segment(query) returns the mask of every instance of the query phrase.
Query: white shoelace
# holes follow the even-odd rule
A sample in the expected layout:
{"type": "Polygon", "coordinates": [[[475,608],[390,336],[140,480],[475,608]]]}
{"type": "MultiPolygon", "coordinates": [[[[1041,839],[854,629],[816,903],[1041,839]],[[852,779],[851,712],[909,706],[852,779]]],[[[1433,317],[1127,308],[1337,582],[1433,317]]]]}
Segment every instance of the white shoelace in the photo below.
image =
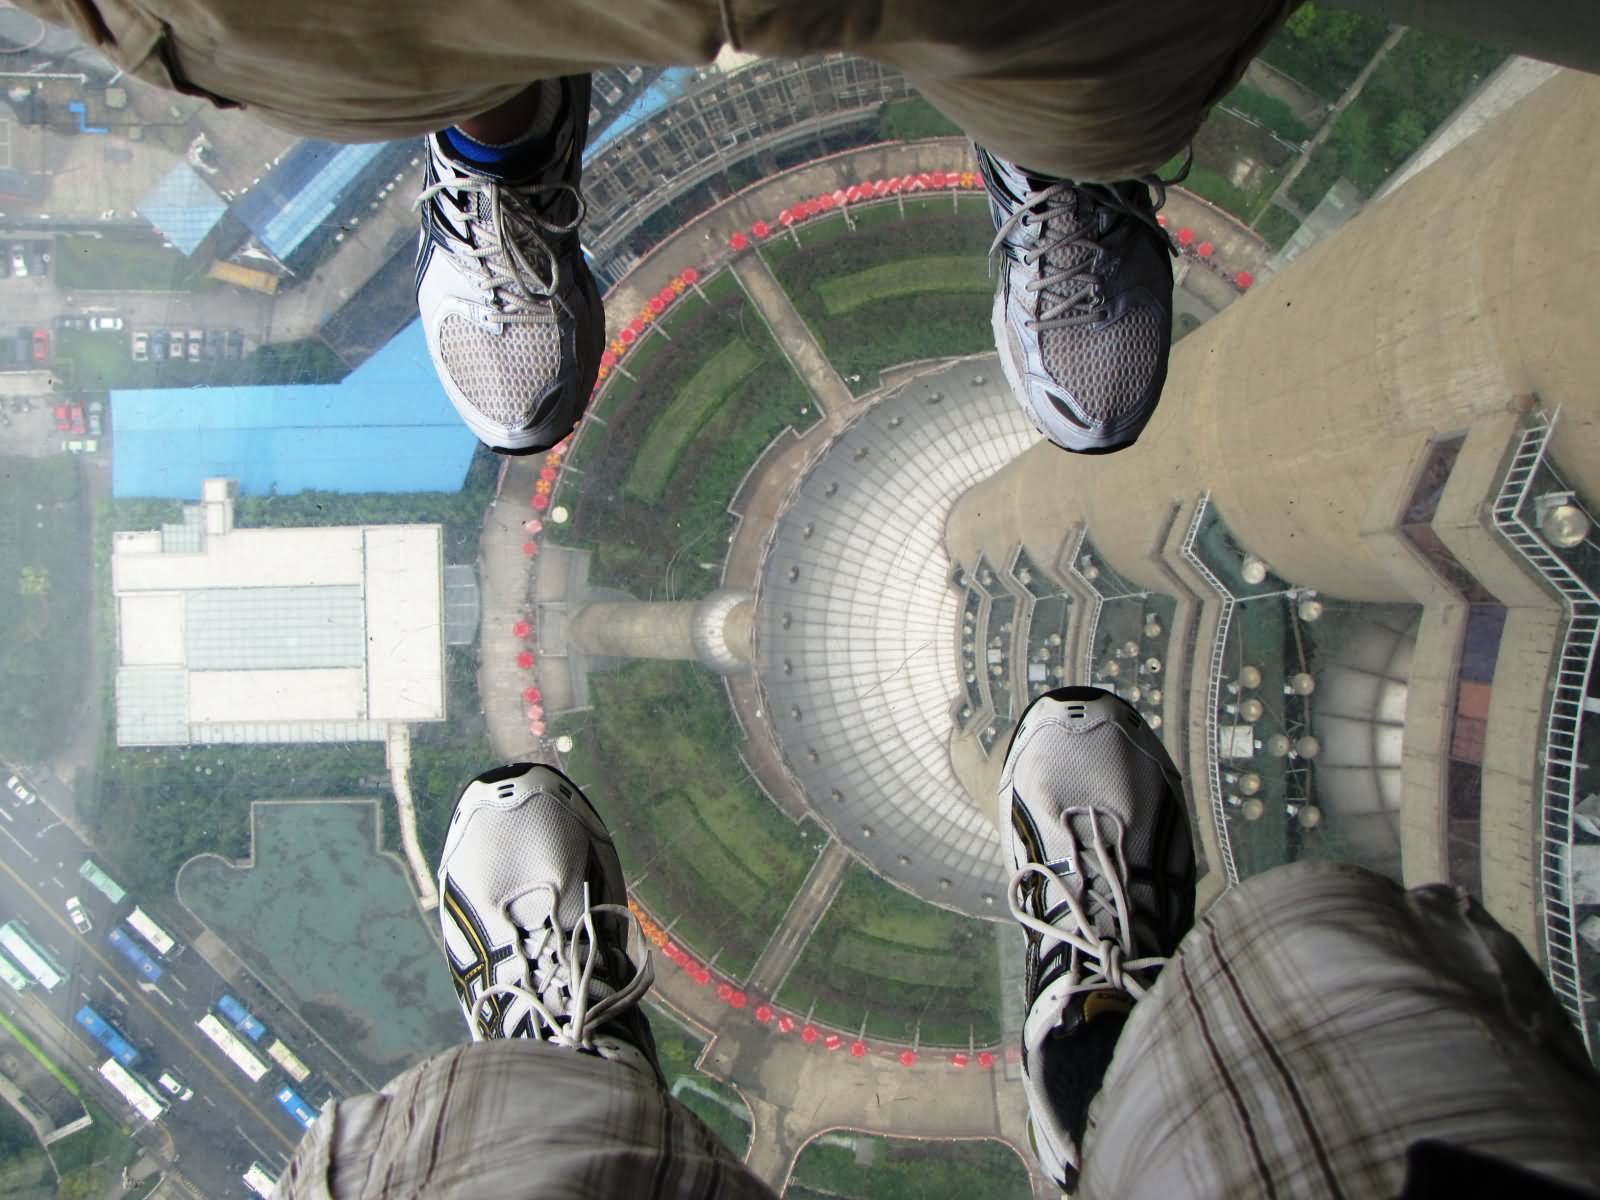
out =
{"type": "Polygon", "coordinates": [[[477,262],[480,278],[474,282],[486,297],[485,319],[498,324],[528,324],[549,320],[549,313],[535,310],[530,306],[553,299],[562,280],[559,261],[544,238],[544,234],[564,235],[578,230],[586,211],[583,196],[569,184],[540,184],[517,188],[486,178],[456,174],[445,176],[421,190],[412,207],[419,209],[446,190],[488,195],[490,220],[483,222],[471,211],[464,216],[469,232],[480,245],[462,245],[452,253],[477,262]],[[569,223],[550,222],[533,210],[526,195],[567,192],[575,199],[575,215],[569,223]],[[521,234],[549,263],[549,280],[544,279],[515,234],[521,234]]]}
{"type": "MultiPolygon", "coordinates": [[[[617,912],[636,924],[638,919],[625,905],[589,903],[589,885],[585,881],[583,913],[570,935],[564,935],[552,919],[547,921],[545,929],[527,939],[534,942],[531,952],[521,938],[514,944],[522,966],[522,978],[517,982],[491,983],[478,995],[469,1025],[473,1042],[486,1040],[482,1007],[489,996],[502,995],[525,1000],[552,1034],[544,1039],[559,1046],[581,1049],[593,1049],[593,1031],[619,1011],[637,1004],[653,983],[653,966],[649,951],[631,980],[621,988],[591,1004],[589,989],[596,961],[596,933],[592,916],[598,912],[617,912]],[[551,989],[567,988],[570,998],[563,1014],[543,998],[551,989]],[[540,980],[538,962],[548,954],[553,958],[553,965],[540,980]],[[575,948],[581,934],[585,944],[582,963],[575,962],[575,948]]],[[[540,883],[505,900],[501,910],[515,928],[509,909],[517,900],[541,890],[549,890],[551,913],[559,911],[559,891],[553,883],[540,883]]]]}
{"type": "Polygon", "coordinates": [[[1011,913],[1023,926],[1051,942],[1065,944],[1071,951],[1065,987],[1057,989],[1063,1004],[1076,994],[1111,989],[1122,991],[1136,1000],[1143,997],[1148,989],[1132,974],[1165,965],[1165,956],[1133,957],[1131,914],[1124,868],[1122,823],[1110,814],[1088,806],[1064,809],[1065,824],[1070,836],[1067,858],[1068,871],[1080,882],[1078,890],[1050,867],[1037,863],[1026,863],[1013,875],[1006,892],[1011,913]],[[1074,928],[1063,928],[1028,913],[1023,888],[1033,875],[1058,886],[1065,899],[1074,928]],[[1073,816],[1087,816],[1092,834],[1090,844],[1100,876],[1106,880],[1112,893],[1110,902],[1089,887],[1082,865],[1082,851],[1070,823],[1073,816]],[[1113,938],[1089,936],[1096,931],[1086,907],[1090,900],[1113,913],[1113,938]],[[1099,827],[1102,814],[1112,821],[1115,831],[1114,844],[1108,846],[1099,827]]]}

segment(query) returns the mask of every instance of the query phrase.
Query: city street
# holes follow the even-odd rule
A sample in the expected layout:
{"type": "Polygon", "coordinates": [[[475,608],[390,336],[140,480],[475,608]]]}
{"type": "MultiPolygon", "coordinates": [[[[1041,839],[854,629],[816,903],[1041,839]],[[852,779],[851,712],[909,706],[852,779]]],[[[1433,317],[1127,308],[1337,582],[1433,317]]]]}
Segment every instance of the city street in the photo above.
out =
{"type": "MultiPolygon", "coordinates": [[[[49,993],[33,984],[22,997],[4,988],[0,1004],[117,1119],[139,1125],[127,1105],[100,1081],[94,1070],[107,1055],[72,1018],[85,1002],[117,1026],[142,1053],[134,1072],[152,1085],[162,1071],[172,1071],[195,1091],[187,1102],[161,1094],[171,1107],[160,1123],[166,1137],[142,1135],[140,1141],[208,1197],[246,1195],[240,1173],[256,1158],[276,1174],[299,1139],[300,1127],[275,1101],[273,1092],[288,1080],[276,1069],[254,1084],[194,1027],[229,986],[198,953],[183,948],[165,963],[158,983],[143,982],[134,966],[111,946],[106,935],[139,898],[131,896],[115,908],[78,873],[87,852],[83,841],[43,803],[20,805],[7,793],[0,795],[0,917],[21,919],[30,937],[52,957],[68,978],[49,993]],[[94,926],[89,934],[76,933],[65,907],[67,897],[76,895],[94,926]]],[[[301,1093],[314,1106],[326,1097],[314,1075],[301,1093]]],[[[263,1060],[270,1032],[254,1050],[263,1060]]]]}

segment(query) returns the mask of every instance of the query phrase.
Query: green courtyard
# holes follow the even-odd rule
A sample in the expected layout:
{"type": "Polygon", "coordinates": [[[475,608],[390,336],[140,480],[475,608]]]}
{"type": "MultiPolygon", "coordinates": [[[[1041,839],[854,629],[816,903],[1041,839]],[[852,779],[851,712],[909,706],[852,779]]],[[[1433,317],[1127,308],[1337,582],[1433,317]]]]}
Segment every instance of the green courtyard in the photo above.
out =
{"type": "Polygon", "coordinates": [[[791,1200],[964,1200],[978,1196],[1002,1200],[1025,1200],[1032,1195],[1028,1169],[1016,1152],[1004,1143],[986,1139],[939,1141],[891,1138],[843,1132],[826,1135],[807,1145],[798,1158],[785,1196],[791,1200]]]}
{"type": "Polygon", "coordinates": [[[880,879],[858,863],[850,866],[834,901],[789,976],[778,1000],[783,1006],[852,1033],[864,1028],[867,1037],[961,1047],[993,1044],[1000,1036],[998,968],[995,937],[1000,926],[932,906],[880,879]]]}
{"type": "Polygon", "coordinates": [[[679,940],[738,979],[748,974],[819,852],[822,839],[814,825],[796,825],[774,807],[746,772],[736,750],[741,739],[718,676],[689,663],[637,661],[592,679],[594,709],[563,719],[558,728],[574,737],[575,747],[565,760],[575,782],[584,787],[612,830],[632,892],[679,940]]]}
{"type": "Polygon", "coordinates": [[[990,314],[993,285],[988,273],[987,252],[994,233],[985,198],[974,194],[920,198],[861,206],[851,212],[813,221],[791,235],[775,236],[760,248],[762,255],[840,375],[857,394],[876,388],[881,370],[911,361],[985,352],[993,348],[990,314]]]}
{"type": "Polygon", "coordinates": [[[379,805],[374,802],[281,801],[255,805],[251,865],[237,866],[211,855],[185,865],[177,881],[179,900],[237,953],[369,1079],[385,1079],[426,1054],[460,1042],[463,1026],[437,941],[418,909],[403,863],[379,849],[379,805]]]}
{"type": "Polygon", "coordinates": [[[571,510],[573,520],[556,535],[562,543],[592,549],[591,581],[645,598],[691,598],[714,588],[734,520],[727,508],[751,464],[785,428],[806,429],[819,418],[815,403],[730,271],[683,295],[630,353],[591,410],[568,461],[555,502],[571,510]]]}

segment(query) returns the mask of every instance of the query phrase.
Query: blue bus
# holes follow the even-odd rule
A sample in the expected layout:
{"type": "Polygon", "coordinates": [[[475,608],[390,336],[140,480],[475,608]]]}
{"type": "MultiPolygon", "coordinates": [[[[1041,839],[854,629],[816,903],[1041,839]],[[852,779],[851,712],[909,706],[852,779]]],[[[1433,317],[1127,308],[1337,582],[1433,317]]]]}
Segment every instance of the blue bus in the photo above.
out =
{"type": "Polygon", "coordinates": [[[216,1008],[242,1033],[252,1041],[259,1041],[266,1031],[265,1026],[249,1012],[241,1002],[225,991],[216,1002],[216,1008]]]}
{"type": "Polygon", "coordinates": [[[285,1086],[276,1092],[276,1099],[285,1110],[304,1128],[308,1129],[315,1123],[318,1113],[290,1087],[285,1086]]]}
{"type": "Polygon", "coordinates": [[[111,945],[121,953],[137,970],[144,981],[153,983],[159,980],[163,973],[162,968],[155,963],[134,940],[118,927],[114,926],[109,929],[107,937],[111,945]]]}
{"type": "Polygon", "coordinates": [[[140,1054],[121,1033],[90,1006],[86,1004],[75,1013],[77,1022],[91,1034],[119,1064],[126,1068],[131,1068],[139,1061],[140,1054]]]}

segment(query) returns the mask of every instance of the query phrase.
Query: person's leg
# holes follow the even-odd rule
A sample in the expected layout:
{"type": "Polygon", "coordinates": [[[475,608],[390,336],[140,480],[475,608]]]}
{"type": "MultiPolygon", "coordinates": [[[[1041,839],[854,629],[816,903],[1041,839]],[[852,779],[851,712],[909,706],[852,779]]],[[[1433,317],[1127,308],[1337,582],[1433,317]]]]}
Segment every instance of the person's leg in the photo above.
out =
{"type": "Polygon", "coordinates": [[[1036,1145],[1044,1170],[1079,1195],[1168,1200],[1173,1196],[1441,1196],[1474,1171],[1521,1196],[1565,1196],[1559,1185],[1600,1188],[1600,1147],[1591,1136],[1600,1083],[1571,1024],[1532,959],[1472,899],[1444,884],[1404,891],[1389,880],[1349,865],[1297,863],[1267,871],[1228,891],[1182,935],[1193,914],[1192,859],[1176,770],[1136,713],[1097,689],[1068,689],[1044,695],[1025,712],[1006,759],[999,798],[1001,823],[1014,871],[1009,899],[1028,939],[1023,1065],[1036,1145]]]}
{"type": "Polygon", "coordinates": [[[1300,862],[1265,872],[1226,892],[1197,922],[1151,992],[1134,1010],[1089,1116],[1081,1195],[1125,1198],[1168,1197],[1178,1192],[1248,1197],[1270,1195],[1445,1196],[1447,1180],[1477,1168],[1484,1186],[1471,1194],[1560,1195],[1555,1183],[1600,1190],[1600,1145],[1594,1137],[1600,1085],[1575,1030],[1528,953],[1465,893],[1444,883],[1408,890],[1354,865],[1300,862]],[[1488,1179],[1518,1180],[1497,1190],[1488,1179]]]}
{"type": "Polygon", "coordinates": [[[418,202],[423,218],[417,270],[417,301],[429,349],[447,396],[472,431],[489,447],[507,453],[528,453],[549,448],[567,436],[587,406],[606,336],[601,298],[580,246],[582,154],[587,136],[590,82],[586,74],[541,82],[491,110],[427,137],[427,169],[418,202]]]}
{"type": "Polygon", "coordinates": [[[1030,1112],[1030,1133],[1044,1174],[1069,1191],[1078,1183],[1087,1113],[1130,1013],[1192,924],[1195,901],[1195,861],[1178,772],[1159,740],[1132,706],[1107,691],[1067,686],[1033,700],[1015,730],[1000,777],[997,818],[1012,874],[1006,896],[1026,938],[1022,1071],[1030,1112]]]}
{"type": "Polygon", "coordinates": [[[580,789],[551,767],[516,763],[481,775],[464,789],[449,827],[439,874],[446,963],[473,1041],[403,1072],[380,1092],[339,1101],[309,1131],[279,1183],[279,1200],[325,1200],[381,1194],[456,1199],[663,1195],[772,1200],[772,1193],[729,1155],[702,1123],[670,1096],[663,1082],[648,1024],[637,1004],[651,983],[650,965],[635,968],[625,948],[631,923],[619,859],[603,823],[580,789]]]}

